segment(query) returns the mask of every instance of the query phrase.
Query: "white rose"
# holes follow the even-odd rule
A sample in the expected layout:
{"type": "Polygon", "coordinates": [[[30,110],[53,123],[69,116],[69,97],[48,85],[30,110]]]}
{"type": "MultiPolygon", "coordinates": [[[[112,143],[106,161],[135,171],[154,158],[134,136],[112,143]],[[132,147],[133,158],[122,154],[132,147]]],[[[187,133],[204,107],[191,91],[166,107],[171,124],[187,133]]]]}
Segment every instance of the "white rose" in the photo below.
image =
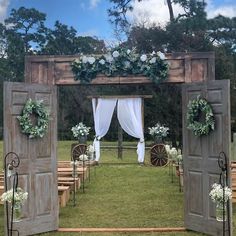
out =
{"type": "Polygon", "coordinates": [[[114,51],[112,54],[113,57],[116,58],[119,56],[119,52],[118,51],[114,51]]]}
{"type": "Polygon", "coordinates": [[[147,57],[144,53],[140,58],[141,61],[144,62],[147,60],[147,57]]]}
{"type": "Polygon", "coordinates": [[[99,63],[102,65],[106,64],[105,63],[105,61],[106,60],[103,59],[99,60],[99,63]]]}
{"type": "Polygon", "coordinates": [[[161,53],[163,52],[158,51],[157,54],[161,60],[165,60],[166,59],[165,54],[161,53]]]}
{"type": "Polygon", "coordinates": [[[157,61],[156,57],[153,57],[150,61],[149,60],[150,64],[152,64],[156,63],[156,59],[157,61]]]}
{"type": "Polygon", "coordinates": [[[85,63],[89,62],[88,61],[88,58],[85,56],[82,57],[82,62],[85,63]]]}
{"type": "Polygon", "coordinates": [[[129,48],[127,51],[128,56],[131,52],[131,50],[129,48]]]}
{"type": "Polygon", "coordinates": [[[126,68],[129,68],[130,66],[130,62],[129,61],[125,61],[124,64],[126,68]]]}
{"type": "Polygon", "coordinates": [[[95,62],[95,58],[93,57],[88,57],[88,61],[91,65],[95,62]]]}
{"type": "Polygon", "coordinates": [[[113,57],[109,54],[104,56],[106,57],[105,58],[107,62],[111,63],[113,61],[113,57]]]}

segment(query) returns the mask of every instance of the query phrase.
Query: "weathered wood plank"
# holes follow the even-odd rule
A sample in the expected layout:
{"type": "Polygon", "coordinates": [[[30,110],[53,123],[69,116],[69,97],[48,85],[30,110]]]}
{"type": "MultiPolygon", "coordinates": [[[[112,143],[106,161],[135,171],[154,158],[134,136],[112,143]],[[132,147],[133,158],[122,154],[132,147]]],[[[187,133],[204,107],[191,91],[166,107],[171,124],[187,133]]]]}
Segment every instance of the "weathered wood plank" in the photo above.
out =
{"type": "MultiPolygon", "coordinates": [[[[60,85],[67,85],[80,84],[80,81],[75,81],[73,73],[71,69],[71,63],[80,56],[68,55],[66,56],[27,56],[25,60],[25,81],[31,83],[53,84],[60,85]]],[[[170,68],[168,78],[165,82],[170,83],[187,83],[199,81],[214,80],[215,78],[215,65],[214,59],[215,57],[213,52],[207,52],[205,53],[175,53],[166,55],[168,61],[170,65],[170,68]]],[[[114,84],[151,84],[152,82],[146,77],[138,76],[118,77],[114,77],[98,76],[96,79],[92,80],[91,85],[114,84]]]]}

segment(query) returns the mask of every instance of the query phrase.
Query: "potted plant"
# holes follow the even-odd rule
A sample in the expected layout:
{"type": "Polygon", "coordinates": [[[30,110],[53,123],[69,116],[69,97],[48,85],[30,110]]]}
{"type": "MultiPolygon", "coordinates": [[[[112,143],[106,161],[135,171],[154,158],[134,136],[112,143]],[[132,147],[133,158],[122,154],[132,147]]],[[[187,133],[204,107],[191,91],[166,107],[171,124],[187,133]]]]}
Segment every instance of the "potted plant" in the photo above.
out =
{"type": "Polygon", "coordinates": [[[163,126],[158,123],[155,126],[147,128],[149,129],[149,134],[153,137],[154,141],[156,144],[161,143],[163,143],[163,138],[167,136],[169,129],[168,127],[163,126]]]}
{"type": "Polygon", "coordinates": [[[232,198],[232,190],[227,186],[226,186],[223,188],[221,184],[214,183],[210,192],[209,195],[211,199],[216,205],[216,219],[217,221],[221,221],[226,220],[226,204],[228,201],[228,200],[232,198]]]}
{"type": "Polygon", "coordinates": [[[23,202],[28,198],[28,193],[23,191],[22,189],[18,187],[18,188],[13,191],[13,189],[11,189],[5,192],[1,195],[1,201],[10,203],[13,209],[13,221],[16,222],[20,220],[21,216],[21,210],[23,202]]]}
{"type": "Polygon", "coordinates": [[[79,143],[84,144],[86,144],[87,138],[88,133],[89,135],[89,130],[91,129],[90,127],[86,127],[86,125],[84,125],[81,121],[80,123],[71,128],[71,130],[73,134],[74,137],[78,139],[79,143]]]}

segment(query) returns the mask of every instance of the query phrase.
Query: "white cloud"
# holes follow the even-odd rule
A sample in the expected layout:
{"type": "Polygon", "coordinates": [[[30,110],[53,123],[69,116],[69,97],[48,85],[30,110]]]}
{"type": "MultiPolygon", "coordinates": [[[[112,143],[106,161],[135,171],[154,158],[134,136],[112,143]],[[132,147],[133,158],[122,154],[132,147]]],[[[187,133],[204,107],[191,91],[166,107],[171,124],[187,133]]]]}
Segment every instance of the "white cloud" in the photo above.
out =
{"type": "MultiPolygon", "coordinates": [[[[154,23],[159,24],[163,26],[169,21],[169,14],[168,7],[166,3],[166,0],[144,0],[140,2],[136,0],[133,3],[133,11],[128,13],[128,16],[131,21],[135,24],[143,24],[147,26],[154,23]]],[[[216,15],[221,14],[225,16],[232,17],[236,16],[236,2],[233,0],[222,0],[221,5],[216,5],[215,1],[213,0],[207,0],[207,5],[206,10],[209,18],[215,17],[216,15]]],[[[180,5],[173,5],[173,9],[175,17],[184,12],[180,5]]]]}
{"type": "Polygon", "coordinates": [[[0,0],[0,22],[3,22],[6,16],[8,7],[10,3],[10,0],[0,0]]]}
{"type": "Polygon", "coordinates": [[[220,5],[215,5],[213,0],[207,0],[207,6],[206,10],[207,12],[208,18],[212,18],[220,14],[227,17],[236,17],[236,2],[228,0],[222,1],[220,5]]]}
{"type": "Polygon", "coordinates": [[[90,9],[93,9],[97,7],[100,2],[100,0],[90,0],[89,3],[90,9]]]}
{"type": "Polygon", "coordinates": [[[96,29],[89,29],[89,30],[79,33],[80,36],[87,36],[96,37],[94,36],[98,35],[99,31],[96,29]]]}
{"type": "MultiPolygon", "coordinates": [[[[154,23],[162,25],[165,25],[169,20],[169,14],[168,7],[165,0],[158,0],[160,1],[154,0],[146,0],[139,2],[135,0],[133,4],[133,11],[129,13],[129,18],[135,23],[139,23],[149,25],[154,23]]],[[[176,17],[179,13],[183,13],[183,9],[178,5],[173,6],[176,17]]]]}

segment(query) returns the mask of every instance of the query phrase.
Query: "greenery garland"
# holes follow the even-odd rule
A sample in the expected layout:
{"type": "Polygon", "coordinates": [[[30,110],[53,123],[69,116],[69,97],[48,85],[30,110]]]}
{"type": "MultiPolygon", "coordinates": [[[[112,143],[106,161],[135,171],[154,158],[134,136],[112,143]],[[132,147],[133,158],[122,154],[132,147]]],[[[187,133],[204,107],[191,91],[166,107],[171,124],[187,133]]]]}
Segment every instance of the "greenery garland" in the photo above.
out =
{"type": "Polygon", "coordinates": [[[215,124],[215,122],[213,112],[211,107],[209,103],[204,99],[200,98],[200,96],[197,97],[197,98],[189,102],[188,106],[187,117],[188,127],[186,128],[193,130],[194,134],[197,136],[205,135],[209,134],[210,131],[214,130],[215,124]],[[204,114],[205,116],[205,121],[203,122],[200,121],[200,117],[204,114]]]}
{"type": "Polygon", "coordinates": [[[72,64],[72,70],[75,76],[75,80],[79,80],[83,83],[90,83],[91,80],[96,78],[97,75],[100,74],[110,77],[119,76],[123,76],[136,75],[147,76],[152,82],[159,83],[167,78],[168,74],[169,66],[165,59],[166,59],[164,54],[160,52],[154,52],[149,55],[144,54],[140,55],[137,54],[135,49],[130,50],[122,48],[119,48],[115,50],[99,57],[87,56],[82,55],[79,59],[74,60],[72,64]]]}
{"type": "Polygon", "coordinates": [[[17,117],[18,120],[22,129],[22,133],[26,134],[30,138],[35,138],[39,137],[42,138],[46,133],[48,128],[49,118],[49,114],[44,105],[43,104],[43,100],[36,100],[28,99],[22,111],[22,115],[17,117]],[[36,124],[32,124],[32,115],[36,117],[36,124]]]}

